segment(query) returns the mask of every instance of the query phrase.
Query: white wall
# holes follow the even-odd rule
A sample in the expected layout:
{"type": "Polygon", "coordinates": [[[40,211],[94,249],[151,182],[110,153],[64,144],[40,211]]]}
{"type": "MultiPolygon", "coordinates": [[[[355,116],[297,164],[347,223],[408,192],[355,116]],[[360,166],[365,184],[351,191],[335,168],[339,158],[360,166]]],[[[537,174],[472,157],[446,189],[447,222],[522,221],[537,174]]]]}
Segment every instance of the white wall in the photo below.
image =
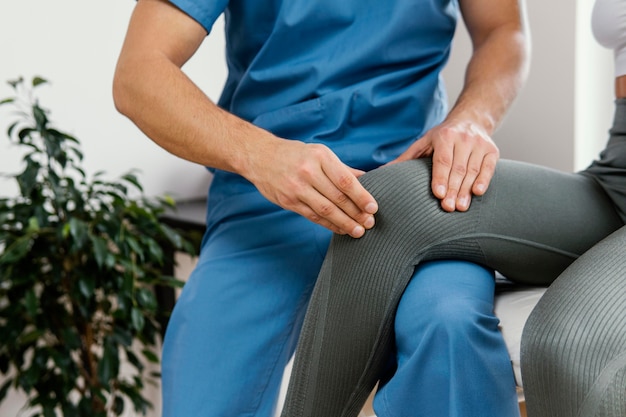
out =
{"type": "MultiPolygon", "coordinates": [[[[167,153],[147,139],[133,124],[114,110],[111,93],[111,83],[116,59],[124,37],[127,23],[135,3],[131,0],[86,1],[82,0],[1,0],[0,5],[0,98],[6,98],[12,91],[5,81],[22,76],[29,79],[34,75],[39,75],[49,80],[52,84],[38,88],[42,105],[51,110],[51,118],[59,129],[73,133],[82,143],[85,154],[85,166],[89,172],[104,169],[112,179],[132,168],[137,168],[147,195],[169,193],[175,197],[186,198],[205,194],[209,176],[204,168],[179,159],[167,153]]],[[[215,37],[211,36],[185,68],[211,98],[217,99],[225,77],[225,67],[222,49],[223,37],[218,23],[215,37]]],[[[8,148],[5,132],[10,120],[7,110],[0,109],[0,173],[17,169],[21,155],[8,148]]],[[[0,195],[12,195],[15,191],[13,184],[0,180],[0,195]]]]}

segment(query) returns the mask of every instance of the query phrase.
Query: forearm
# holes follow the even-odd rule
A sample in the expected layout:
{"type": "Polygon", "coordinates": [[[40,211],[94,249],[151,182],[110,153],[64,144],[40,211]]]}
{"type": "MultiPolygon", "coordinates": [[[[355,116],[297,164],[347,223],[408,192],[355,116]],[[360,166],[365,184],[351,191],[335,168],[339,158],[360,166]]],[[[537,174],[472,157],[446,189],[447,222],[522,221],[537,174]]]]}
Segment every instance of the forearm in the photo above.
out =
{"type": "Polygon", "coordinates": [[[528,73],[530,45],[524,26],[521,22],[502,26],[491,32],[481,43],[474,42],[475,49],[466,71],[464,87],[448,116],[448,120],[464,120],[476,123],[490,135],[496,130],[522,87],[528,73]]]}
{"type": "Polygon", "coordinates": [[[262,143],[278,140],[271,134],[225,111],[212,102],[175,64],[165,57],[155,54],[151,56],[121,57],[117,67],[114,85],[114,96],[116,106],[120,112],[132,120],[143,132],[157,144],[173,154],[195,163],[243,174],[246,166],[246,155],[251,155],[263,148],[262,143]]]}

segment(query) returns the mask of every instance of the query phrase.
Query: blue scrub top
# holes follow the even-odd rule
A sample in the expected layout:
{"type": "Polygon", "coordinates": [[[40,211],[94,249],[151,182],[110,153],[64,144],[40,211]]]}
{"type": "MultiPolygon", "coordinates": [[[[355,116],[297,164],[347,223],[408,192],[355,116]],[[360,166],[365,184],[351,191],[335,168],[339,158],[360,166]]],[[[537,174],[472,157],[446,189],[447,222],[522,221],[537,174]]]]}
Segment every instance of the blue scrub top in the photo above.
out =
{"type": "Polygon", "coordinates": [[[198,22],[209,32],[218,16],[224,12],[225,20],[228,78],[218,104],[225,109],[283,138],[324,144],[331,148],[345,164],[361,169],[370,170],[395,158],[425,131],[442,120],[447,111],[446,95],[440,73],[447,60],[458,15],[458,0],[171,0],[174,4],[198,22]]]}

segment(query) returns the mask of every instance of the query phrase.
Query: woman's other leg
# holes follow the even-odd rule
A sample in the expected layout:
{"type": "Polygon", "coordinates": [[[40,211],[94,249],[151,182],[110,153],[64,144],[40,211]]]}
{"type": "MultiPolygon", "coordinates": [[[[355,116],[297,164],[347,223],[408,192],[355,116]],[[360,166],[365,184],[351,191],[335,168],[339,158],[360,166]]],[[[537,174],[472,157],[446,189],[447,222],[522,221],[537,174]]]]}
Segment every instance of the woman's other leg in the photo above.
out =
{"type": "Polygon", "coordinates": [[[522,373],[529,417],[626,417],[626,226],[592,248],[571,265],[549,288],[531,314],[525,326],[522,341],[522,373]]]}

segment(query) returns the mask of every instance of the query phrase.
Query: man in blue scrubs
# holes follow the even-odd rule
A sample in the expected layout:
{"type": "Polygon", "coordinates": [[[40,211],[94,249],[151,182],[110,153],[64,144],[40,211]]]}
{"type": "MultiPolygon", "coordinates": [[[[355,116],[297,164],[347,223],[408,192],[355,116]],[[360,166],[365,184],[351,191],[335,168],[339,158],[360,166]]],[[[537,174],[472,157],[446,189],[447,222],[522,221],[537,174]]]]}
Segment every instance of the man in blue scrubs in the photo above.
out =
{"type": "MultiPolygon", "coordinates": [[[[206,233],[197,265],[177,304],[168,328],[163,353],[163,408],[165,417],[272,416],[283,370],[294,350],[307,303],[333,231],[358,238],[375,225],[376,202],[357,180],[363,172],[394,161],[430,156],[434,160],[432,189],[446,211],[467,210],[472,196],[485,193],[500,153],[490,137],[518,92],[527,71],[527,45],[521,0],[176,0],[138,0],[113,80],[116,107],[158,144],[179,157],[209,167],[215,173],[209,193],[206,233]],[[228,78],[219,102],[214,105],[181,70],[182,65],[194,54],[221,13],[225,13],[228,78]],[[464,91],[449,112],[440,72],[446,62],[459,13],[464,18],[475,48],[467,70],[464,91]]],[[[378,417],[407,415],[504,417],[517,415],[513,376],[506,351],[493,316],[493,271],[463,262],[435,262],[417,270],[398,311],[396,372],[382,383],[375,405],[378,417]]]]}

